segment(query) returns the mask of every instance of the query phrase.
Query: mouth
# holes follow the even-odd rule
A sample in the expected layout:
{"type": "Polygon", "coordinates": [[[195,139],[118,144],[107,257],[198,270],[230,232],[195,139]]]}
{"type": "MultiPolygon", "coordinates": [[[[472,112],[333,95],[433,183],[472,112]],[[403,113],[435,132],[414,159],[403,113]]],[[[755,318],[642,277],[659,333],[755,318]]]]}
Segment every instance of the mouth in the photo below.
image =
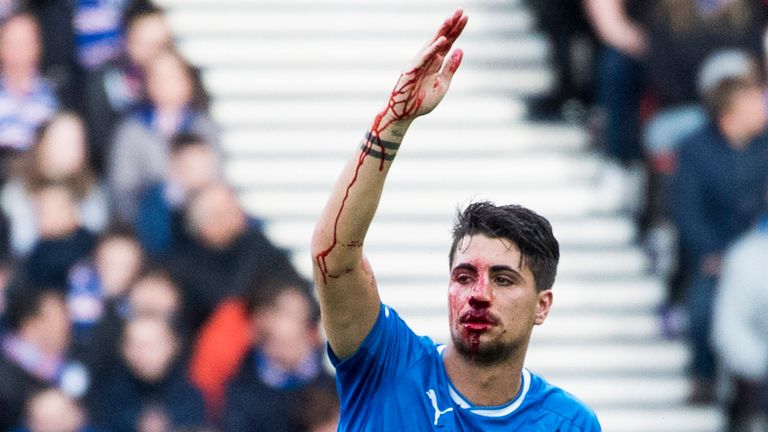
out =
{"type": "Polygon", "coordinates": [[[460,318],[459,323],[465,330],[478,332],[486,330],[492,326],[496,325],[496,321],[488,311],[471,311],[466,313],[460,318]]]}

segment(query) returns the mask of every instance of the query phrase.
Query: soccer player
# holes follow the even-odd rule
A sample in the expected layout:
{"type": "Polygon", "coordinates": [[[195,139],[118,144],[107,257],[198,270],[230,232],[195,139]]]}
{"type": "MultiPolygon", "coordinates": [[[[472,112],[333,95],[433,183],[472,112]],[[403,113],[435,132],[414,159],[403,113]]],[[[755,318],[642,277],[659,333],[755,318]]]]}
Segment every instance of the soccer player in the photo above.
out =
{"type": "Polygon", "coordinates": [[[324,326],[329,342],[329,354],[336,369],[341,402],[339,431],[496,431],[597,432],[601,428],[593,412],[572,396],[522,367],[533,326],[543,323],[551,307],[559,247],[546,219],[520,206],[496,206],[486,201],[470,205],[459,217],[449,258],[450,342],[444,346],[434,344],[430,339],[416,336],[391,308],[381,303],[374,276],[362,252],[363,241],[378,204],[387,174],[410,122],[434,109],[444,96],[463,56],[460,50],[449,51],[467,23],[467,17],[460,8],[444,24],[397,82],[385,109],[377,115],[360,149],[345,167],[317,225],[313,239],[314,272],[320,298],[324,326]]]}

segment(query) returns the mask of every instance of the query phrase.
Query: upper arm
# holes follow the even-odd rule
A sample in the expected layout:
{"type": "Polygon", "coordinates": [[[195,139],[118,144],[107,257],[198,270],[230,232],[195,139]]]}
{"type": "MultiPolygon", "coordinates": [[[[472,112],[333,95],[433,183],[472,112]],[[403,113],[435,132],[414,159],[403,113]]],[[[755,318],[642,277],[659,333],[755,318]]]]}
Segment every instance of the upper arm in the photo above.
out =
{"type": "Polygon", "coordinates": [[[356,258],[340,269],[328,266],[327,255],[323,255],[327,250],[313,251],[315,283],[318,289],[323,324],[330,347],[339,358],[343,359],[355,353],[372,328],[378,315],[381,303],[374,274],[367,260],[359,253],[356,258]]]}

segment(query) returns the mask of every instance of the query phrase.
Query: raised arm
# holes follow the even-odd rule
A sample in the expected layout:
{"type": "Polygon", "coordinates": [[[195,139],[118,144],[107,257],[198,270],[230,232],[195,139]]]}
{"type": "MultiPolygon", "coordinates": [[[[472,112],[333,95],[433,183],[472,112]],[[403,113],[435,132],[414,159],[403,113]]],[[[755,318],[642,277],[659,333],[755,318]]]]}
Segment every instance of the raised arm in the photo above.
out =
{"type": "Polygon", "coordinates": [[[458,9],[442,26],[399,79],[382,111],[376,115],[359,148],[343,169],[315,229],[312,241],[315,282],[318,288],[324,327],[331,347],[339,358],[347,357],[355,352],[374,324],[380,308],[380,300],[374,276],[362,250],[365,236],[377,208],[387,174],[406,131],[416,117],[429,113],[437,106],[447,92],[451,79],[461,62],[462,52],[457,49],[448,55],[452,45],[461,33],[468,20],[462,9],[458,9]]]}

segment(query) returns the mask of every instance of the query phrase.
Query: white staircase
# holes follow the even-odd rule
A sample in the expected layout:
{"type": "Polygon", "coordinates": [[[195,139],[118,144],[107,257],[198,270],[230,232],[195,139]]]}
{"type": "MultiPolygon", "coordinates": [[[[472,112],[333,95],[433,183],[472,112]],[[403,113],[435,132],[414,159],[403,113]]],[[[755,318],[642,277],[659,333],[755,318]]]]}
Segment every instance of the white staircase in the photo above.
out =
{"type": "MultiPolygon", "coordinates": [[[[585,131],[571,125],[534,125],[523,121],[524,107],[519,96],[540,92],[550,84],[546,43],[532,31],[530,15],[516,0],[466,0],[463,5],[471,19],[458,45],[466,54],[447,98],[434,113],[413,125],[392,170],[381,206],[365,245],[385,301],[398,309],[415,330],[445,342],[447,335],[447,257],[452,217],[457,207],[478,198],[526,205],[550,218],[563,250],[551,319],[535,330],[527,367],[582,398],[596,410],[607,432],[714,432],[722,429],[722,414],[715,408],[690,408],[684,403],[689,384],[683,373],[690,354],[683,344],[661,340],[653,312],[664,296],[661,282],[645,274],[646,258],[632,243],[634,229],[630,221],[598,203],[594,186],[600,165],[596,157],[587,153],[585,131]]],[[[456,5],[444,0],[164,0],[184,54],[205,70],[205,81],[214,98],[213,112],[223,128],[228,177],[240,191],[247,209],[267,219],[270,237],[295,252],[295,263],[308,275],[310,271],[309,241],[314,223],[344,162],[354,151],[400,71],[456,5]]]]}

